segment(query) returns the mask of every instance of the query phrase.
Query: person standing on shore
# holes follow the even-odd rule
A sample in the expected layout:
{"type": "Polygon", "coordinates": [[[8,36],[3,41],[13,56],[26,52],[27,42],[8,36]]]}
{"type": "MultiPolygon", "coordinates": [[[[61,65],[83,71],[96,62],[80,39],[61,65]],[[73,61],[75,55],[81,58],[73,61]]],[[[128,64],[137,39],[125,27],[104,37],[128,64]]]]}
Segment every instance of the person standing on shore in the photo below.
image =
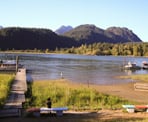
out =
{"type": "Polygon", "coordinates": [[[47,104],[48,108],[51,108],[52,104],[50,96],[47,100],[47,104]]]}

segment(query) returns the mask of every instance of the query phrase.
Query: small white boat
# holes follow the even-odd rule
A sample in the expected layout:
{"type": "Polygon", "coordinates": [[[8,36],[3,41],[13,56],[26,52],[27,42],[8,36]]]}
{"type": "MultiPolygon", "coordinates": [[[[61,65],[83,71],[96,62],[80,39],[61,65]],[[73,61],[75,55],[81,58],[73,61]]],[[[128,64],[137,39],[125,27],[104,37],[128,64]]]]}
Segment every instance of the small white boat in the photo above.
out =
{"type": "Polygon", "coordinates": [[[134,70],[138,69],[142,69],[140,68],[142,67],[138,66],[137,65],[134,61],[133,63],[129,61],[127,65],[124,66],[124,69],[134,70]]]}
{"type": "Polygon", "coordinates": [[[142,64],[142,68],[144,69],[148,69],[148,62],[147,61],[143,61],[142,64]]]}

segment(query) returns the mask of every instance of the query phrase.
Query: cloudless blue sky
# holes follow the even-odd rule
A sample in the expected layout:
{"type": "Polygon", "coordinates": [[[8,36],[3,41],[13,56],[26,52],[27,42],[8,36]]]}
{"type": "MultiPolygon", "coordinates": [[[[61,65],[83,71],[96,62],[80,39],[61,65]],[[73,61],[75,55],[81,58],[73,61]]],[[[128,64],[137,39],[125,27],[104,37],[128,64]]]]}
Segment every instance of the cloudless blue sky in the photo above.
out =
{"type": "Polygon", "coordinates": [[[122,27],[126,27],[133,31],[136,34],[144,41],[148,41],[148,7],[148,0],[0,0],[0,25],[4,27],[29,27],[42,28],[46,28],[50,29],[54,31],[58,28],[63,25],[71,25],[73,28],[82,24],[93,24],[100,28],[105,29],[112,26],[122,27]]]}

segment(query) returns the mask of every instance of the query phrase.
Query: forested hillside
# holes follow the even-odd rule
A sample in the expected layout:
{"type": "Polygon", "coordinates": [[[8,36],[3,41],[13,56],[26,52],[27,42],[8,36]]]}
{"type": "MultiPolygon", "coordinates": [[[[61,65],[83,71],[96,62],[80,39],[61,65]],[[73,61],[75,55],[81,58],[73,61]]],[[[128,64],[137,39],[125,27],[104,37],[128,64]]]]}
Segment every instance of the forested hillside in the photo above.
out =
{"type": "Polygon", "coordinates": [[[23,49],[32,49],[36,48],[37,49],[49,49],[53,50],[57,47],[58,48],[66,48],[79,45],[79,44],[72,39],[67,37],[61,36],[59,36],[50,30],[46,29],[27,28],[2,28],[4,29],[0,29],[0,48],[1,50],[14,49],[18,50],[23,49]]]}

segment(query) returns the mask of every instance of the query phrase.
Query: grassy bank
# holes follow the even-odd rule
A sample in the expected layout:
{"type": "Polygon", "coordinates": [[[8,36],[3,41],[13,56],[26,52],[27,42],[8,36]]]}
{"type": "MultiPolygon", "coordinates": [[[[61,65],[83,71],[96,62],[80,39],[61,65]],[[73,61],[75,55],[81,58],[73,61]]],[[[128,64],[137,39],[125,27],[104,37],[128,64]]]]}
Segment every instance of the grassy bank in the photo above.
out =
{"type": "Polygon", "coordinates": [[[30,106],[37,107],[46,107],[46,101],[49,96],[52,100],[52,107],[58,107],[67,106],[69,109],[74,110],[98,110],[104,108],[117,109],[121,108],[122,104],[130,104],[130,102],[124,99],[120,98],[116,96],[105,94],[100,93],[93,88],[89,87],[85,84],[73,83],[69,81],[63,79],[61,80],[40,81],[37,81],[33,82],[32,87],[32,91],[30,91],[32,95],[30,102],[28,105],[30,106]]]}
{"type": "Polygon", "coordinates": [[[10,87],[12,82],[14,78],[14,75],[8,74],[0,74],[0,107],[2,107],[5,101],[10,90],[10,87]]]}

